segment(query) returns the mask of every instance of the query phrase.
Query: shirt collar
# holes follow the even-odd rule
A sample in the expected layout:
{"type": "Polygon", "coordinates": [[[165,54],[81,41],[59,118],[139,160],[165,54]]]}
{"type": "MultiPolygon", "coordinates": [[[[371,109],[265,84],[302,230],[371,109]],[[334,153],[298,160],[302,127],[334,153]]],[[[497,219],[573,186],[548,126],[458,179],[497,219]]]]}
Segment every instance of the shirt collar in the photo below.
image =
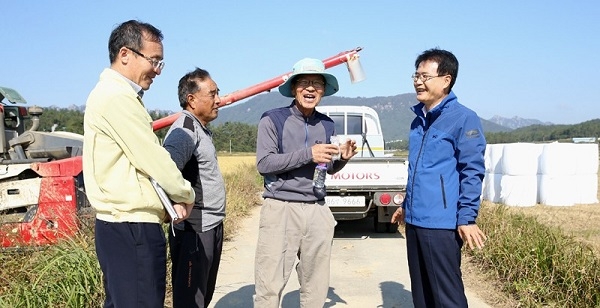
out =
{"type": "Polygon", "coordinates": [[[144,94],[144,91],[141,86],[132,81],[123,75],[119,72],[115,70],[113,70],[125,80],[126,80],[129,85],[132,86],[133,90],[138,94],[140,98],[142,98],[144,94]]]}

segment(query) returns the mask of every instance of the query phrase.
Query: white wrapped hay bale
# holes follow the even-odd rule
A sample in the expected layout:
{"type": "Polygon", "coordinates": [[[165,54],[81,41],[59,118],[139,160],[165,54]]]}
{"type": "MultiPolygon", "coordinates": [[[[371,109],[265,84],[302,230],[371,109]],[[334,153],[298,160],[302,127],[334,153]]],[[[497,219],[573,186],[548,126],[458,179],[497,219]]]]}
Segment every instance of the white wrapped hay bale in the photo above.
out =
{"type": "Polygon", "coordinates": [[[496,203],[500,203],[500,197],[501,187],[500,189],[502,175],[494,173],[485,173],[484,179],[483,181],[482,198],[491,202],[496,203]]]}
{"type": "Polygon", "coordinates": [[[597,197],[598,191],[598,174],[578,174],[575,175],[576,195],[578,197],[575,201],[576,204],[594,204],[599,202],[597,197]]]}
{"type": "Polygon", "coordinates": [[[538,190],[537,180],[538,176],[536,174],[530,175],[506,175],[502,174],[500,180],[500,191],[499,195],[500,197],[499,202],[509,206],[518,206],[523,207],[534,206],[537,204],[538,190]]]}
{"type": "Polygon", "coordinates": [[[570,206],[576,204],[588,204],[597,203],[598,181],[598,144],[551,143],[544,146],[544,149],[540,158],[540,171],[541,173],[538,198],[540,203],[553,206],[570,206]]]}
{"type": "Polygon", "coordinates": [[[544,144],[542,152],[540,156],[540,174],[545,175],[576,175],[577,163],[574,154],[576,151],[576,144],[568,143],[563,143],[553,142],[555,143],[544,144]]]}
{"type": "Polygon", "coordinates": [[[502,175],[519,176],[527,176],[536,175],[538,172],[538,161],[543,149],[541,145],[530,143],[510,143],[503,146],[501,161],[502,171],[502,175]]]}
{"type": "Polygon", "coordinates": [[[501,159],[503,154],[503,150],[504,144],[486,144],[486,150],[484,158],[485,162],[485,171],[492,174],[494,173],[501,174],[502,170],[501,159]]]}
{"type": "Polygon", "coordinates": [[[541,174],[539,177],[539,193],[538,197],[541,204],[552,206],[573,206],[579,199],[579,195],[577,187],[576,176],[574,175],[546,174],[541,174]]]}
{"type": "Polygon", "coordinates": [[[599,153],[598,144],[594,143],[592,144],[573,144],[573,154],[576,166],[575,174],[597,174],[599,169],[599,153]]]}

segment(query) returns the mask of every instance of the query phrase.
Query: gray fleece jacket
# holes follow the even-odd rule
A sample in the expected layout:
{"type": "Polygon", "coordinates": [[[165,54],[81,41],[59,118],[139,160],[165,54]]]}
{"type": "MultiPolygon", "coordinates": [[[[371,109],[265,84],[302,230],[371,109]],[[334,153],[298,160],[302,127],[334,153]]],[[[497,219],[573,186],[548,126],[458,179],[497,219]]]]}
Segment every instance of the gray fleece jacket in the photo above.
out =
{"type": "Polygon", "coordinates": [[[176,228],[192,229],[198,232],[204,232],[212,229],[222,222],[225,216],[226,194],[224,181],[218,165],[216,151],[212,139],[212,133],[200,123],[198,119],[188,111],[183,111],[181,116],[172,124],[165,138],[163,145],[169,153],[186,180],[191,183],[196,195],[194,208],[189,218],[176,228]]]}
{"type": "MultiPolygon", "coordinates": [[[[313,160],[311,147],[317,143],[330,143],[330,136],[335,135],[333,119],[315,110],[311,116],[306,117],[298,110],[294,100],[290,106],[273,109],[264,113],[259,123],[258,128],[256,156],[258,172],[264,177],[264,189],[263,197],[286,201],[303,202],[311,202],[318,201],[313,192],[313,178],[316,165],[313,160]]],[[[328,173],[332,174],[340,170],[345,166],[346,162],[338,160],[328,166],[328,173]]]]}

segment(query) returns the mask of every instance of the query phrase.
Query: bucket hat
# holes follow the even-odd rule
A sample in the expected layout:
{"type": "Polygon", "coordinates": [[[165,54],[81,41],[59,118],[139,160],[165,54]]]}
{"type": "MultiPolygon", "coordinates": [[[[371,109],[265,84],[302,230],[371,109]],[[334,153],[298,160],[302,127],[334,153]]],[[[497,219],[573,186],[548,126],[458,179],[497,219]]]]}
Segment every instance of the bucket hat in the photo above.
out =
{"type": "Polygon", "coordinates": [[[339,90],[339,86],[336,77],[331,74],[325,72],[325,68],[324,64],[321,60],[317,59],[309,58],[304,58],[296,63],[293,67],[292,73],[284,83],[279,86],[279,91],[283,96],[290,97],[294,97],[291,90],[292,82],[297,76],[302,75],[315,74],[323,76],[325,80],[326,85],[325,86],[324,96],[329,96],[335,94],[339,90]]]}

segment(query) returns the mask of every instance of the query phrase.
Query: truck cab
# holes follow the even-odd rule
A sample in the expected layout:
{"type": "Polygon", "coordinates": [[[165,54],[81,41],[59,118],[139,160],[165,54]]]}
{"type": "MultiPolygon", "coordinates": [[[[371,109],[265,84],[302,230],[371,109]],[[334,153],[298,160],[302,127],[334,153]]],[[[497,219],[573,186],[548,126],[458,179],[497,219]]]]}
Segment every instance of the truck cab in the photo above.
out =
{"type": "Polygon", "coordinates": [[[344,140],[348,138],[352,139],[356,142],[358,153],[356,157],[385,157],[384,146],[384,141],[378,114],[374,109],[364,106],[318,106],[316,109],[320,112],[329,116],[335,123],[335,130],[337,135],[341,137],[340,140],[344,140]]]}

